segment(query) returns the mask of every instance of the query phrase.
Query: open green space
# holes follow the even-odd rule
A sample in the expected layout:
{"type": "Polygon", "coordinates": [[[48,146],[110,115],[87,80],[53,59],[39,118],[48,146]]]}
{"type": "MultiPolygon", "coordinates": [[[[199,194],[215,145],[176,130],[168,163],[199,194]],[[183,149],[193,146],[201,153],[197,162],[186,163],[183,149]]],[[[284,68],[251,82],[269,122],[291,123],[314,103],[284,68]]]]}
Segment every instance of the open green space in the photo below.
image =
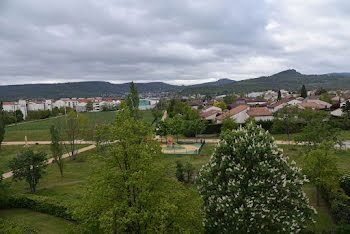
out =
{"type": "MultiPolygon", "coordinates": [[[[67,207],[81,199],[85,192],[85,185],[93,169],[102,163],[93,156],[97,154],[96,149],[84,152],[78,155],[76,160],[74,161],[69,158],[65,159],[64,177],[60,176],[58,168],[55,164],[49,165],[46,173],[40,181],[37,187],[37,192],[34,196],[42,196],[50,198],[67,207]]],[[[172,155],[164,154],[157,160],[157,164],[168,169],[168,173],[170,177],[175,176],[176,166],[176,161],[189,162],[193,165],[196,170],[195,175],[197,174],[199,169],[208,161],[215,147],[215,144],[205,144],[199,155],[172,155]]],[[[305,184],[304,190],[310,200],[311,205],[315,207],[318,212],[314,217],[316,223],[308,228],[315,232],[320,232],[328,230],[334,230],[335,226],[329,213],[327,205],[324,200],[321,200],[321,206],[316,208],[316,203],[315,186],[311,184],[305,184]]],[[[303,146],[283,145],[278,146],[283,149],[285,155],[292,160],[296,161],[299,166],[302,166],[303,160],[303,146]]],[[[344,172],[350,173],[350,151],[337,151],[335,154],[337,158],[338,167],[344,172]]],[[[29,193],[28,185],[23,181],[12,182],[11,188],[14,193],[29,193]]],[[[40,225],[47,220],[43,218],[35,221],[40,225]]],[[[31,146],[34,147],[48,147],[46,146],[31,146]]],[[[13,216],[8,217],[12,219],[13,216]]],[[[69,226],[68,223],[64,225],[69,226]]]]}
{"type": "MultiPolygon", "coordinates": [[[[0,155],[0,171],[5,172],[9,171],[8,164],[10,160],[18,155],[25,147],[24,145],[13,145],[9,146],[5,145],[7,146],[1,146],[0,155]]],[[[28,145],[28,147],[32,149],[34,151],[42,151],[46,153],[47,154],[47,158],[51,158],[52,157],[50,149],[50,145],[28,145]]],[[[77,149],[79,149],[88,146],[88,145],[83,144],[81,145],[77,145],[77,149]]]]}
{"type": "MultiPolygon", "coordinates": [[[[30,141],[41,141],[50,139],[50,134],[49,129],[51,125],[55,125],[58,121],[62,121],[62,117],[58,118],[53,118],[45,120],[45,119],[40,121],[34,122],[22,123],[14,126],[10,126],[6,128],[5,138],[4,141],[24,141],[26,135],[29,142],[30,141]]],[[[81,113],[85,116],[93,123],[113,123],[116,112],[89,112],[87,113],[81,113]]],[[[143,121],[147,126],[151,126],[151,125],[154,119],[150,110],[146,110],[144,111],[140,111],[140,114],[143,121]]],[[[156,126],[154,124],[152,126],[156,126]]]]}
{"type": "Polygon", "coordinates": [[[53,234],[67,233],[67,228],[72,225],[72,223],[64,219],[41,213],[26,209],[4,209],[0,211],[0,218],[6,219],[10,220],[15,223],[30,227],[37,231],[38,233],[53,234]]]}
{"type": "MultiPolygon", "coordinates": [[[[350,140],[350,131],[348,130],[341,130],[339,133],[339,137],[343,140],[350,140]]],[[[286,134],[272,134],[276,141],[277,140],[282,140],[287,141],[288,139],[288,135],[286,134]]],[[[294,140],[295,137],[298,136],[299,133],[294,133],[290,135],[291,140],[294,140]]]]}

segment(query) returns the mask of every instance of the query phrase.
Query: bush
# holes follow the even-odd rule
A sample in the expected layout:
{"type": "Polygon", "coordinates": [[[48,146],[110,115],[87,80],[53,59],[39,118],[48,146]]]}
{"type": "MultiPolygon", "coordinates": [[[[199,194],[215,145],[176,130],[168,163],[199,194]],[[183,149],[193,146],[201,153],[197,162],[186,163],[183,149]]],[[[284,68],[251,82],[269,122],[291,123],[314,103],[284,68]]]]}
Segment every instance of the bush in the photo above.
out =
{"type": "Polygon", "coordinates": [[[342,176],[339,181],[340,186],[344,191],[346,194],[346,195],[350,196],[350,175],[348,174],[343,176],[342,176]]]}
{"type": "Polygon", "coordinates": [[[176,176],[178,180],[178,181],[183,182],[184,182],[185,179],[184,174],[184,170],[183,165],[181,161],[176,161],[176,176]]]}
{"type": "Polygon", "coordinates": [[[326,187],[322,186],[321,188],[321,192],[322,196],[326,201],[330,209],[331,215],[336,224],[341,224],[350,225],[350,197],[345,194],[343,190],[336,186],[330,186],[326,187]]]}
{"type": "Polygon", "coordinates": [[[29,196],[31,195],[17,195],[9,198],[6,204],[2,204],[1,208],[25,208],[33,210],[39,212],[48,214],[54,216],[66,219],[67,220],[73,220],[71,216],[67,211],[67,208],[58,204],[55,204],[55,202],[47,198],[35,195],[29,196]]]}
{"type": "Polygon", "coordinates": [[[269,120],[265,121],[256,121],[256,124],[259,125],[264,129],[268,131],[270,131],[272,127],[273,123],[273,121],[269,120]]]}
{"type": "Polygon", "coordinates": [[[203,132],[203,134],[220,134],[222,126],[222,124],[208,124],[203,132]]]}

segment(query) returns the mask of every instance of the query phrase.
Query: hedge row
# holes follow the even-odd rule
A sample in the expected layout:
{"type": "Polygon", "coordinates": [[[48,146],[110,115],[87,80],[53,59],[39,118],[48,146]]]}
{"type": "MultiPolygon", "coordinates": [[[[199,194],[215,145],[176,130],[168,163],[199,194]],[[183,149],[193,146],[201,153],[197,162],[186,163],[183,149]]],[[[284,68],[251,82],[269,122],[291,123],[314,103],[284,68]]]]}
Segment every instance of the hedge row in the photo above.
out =
{"type": "Polygon", "coordinates": [[[335,189],[323,187],[321,189],[322,196],[326,201],[329,207],[331,214],[332,217],[336,224],[343,224],[350,225],[350,197],[345,194],[343,190],[339,189],[333,190],[335,189]]]}
{"type": "Polygon", "coordinates": [[[35,195],[36,196],[24,195],[16,195],[11,197],[8,200],[2,204],[0,208],[25,208],[33,210],[39,212],[62,218],[72,221],[73,220],[71,216],[67,211],[67,208],[61,205],[57,204],[51,200],[50,199],[35,195]]]}

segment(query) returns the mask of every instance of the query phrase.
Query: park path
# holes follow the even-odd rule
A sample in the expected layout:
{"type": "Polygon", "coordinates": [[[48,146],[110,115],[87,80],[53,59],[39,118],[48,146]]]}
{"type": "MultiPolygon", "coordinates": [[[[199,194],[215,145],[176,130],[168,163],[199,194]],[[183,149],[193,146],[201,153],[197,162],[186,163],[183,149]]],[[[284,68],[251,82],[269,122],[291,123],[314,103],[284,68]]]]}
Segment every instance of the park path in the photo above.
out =
{"type": "MultiPolygon", "coordinates": [[[[77,150],[76,153],[76,155],[83,152],[93,149],[97,146],[93,144],[93,145],[88,146],[77,150]]],[[[4,179],[12,177],[13,174],[11,170],[10,172],[9,172],[2,174],[2,176],[4,179]]],[[[62,155],[62,158],[66,158],[71,156],[70,152],[62,155]]],[[[53,162],[54,158],[51,158],[47,160],[47,164],[51,164],[53,162]]]]}
{"type": "MultiPolygon", "coordinates": [[[[46,145],[51,144],[51,141],[28,141],[27,144],[30,145],[46,145]]],[[[1,146],[2,145],[4,146],[9,145],[24,145],[26,144],[25,141],[14,141],[12,142],[2,142],[1,146]]],[[[74,143],[76,144],[94,144],[97,142],[93,141],[87,141],[79,140],[74,143]]],[[[68,144],[71,142],[65,141],[60,142],[64,144],[68,144]]]]}
{"type": "Polygon", "coordinates": [[[164,121],[167,117],[167,110],[165,110],[161,120],[164,121]]]}

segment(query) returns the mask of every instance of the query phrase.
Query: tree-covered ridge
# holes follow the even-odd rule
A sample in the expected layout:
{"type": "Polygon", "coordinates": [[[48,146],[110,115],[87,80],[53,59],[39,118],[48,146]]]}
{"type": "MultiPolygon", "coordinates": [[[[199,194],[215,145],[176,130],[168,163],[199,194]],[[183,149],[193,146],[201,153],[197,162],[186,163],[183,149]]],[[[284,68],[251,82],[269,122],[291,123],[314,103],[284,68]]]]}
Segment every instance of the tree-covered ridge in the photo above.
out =
{"type": "MultiPolygon", "coordinates": [[[[292,91],[300,91],[300,86],[305,85],[310,89],[324,88],[329,89],[345,89],[350,87],[350,77],[344,73],[335,73],[319,75],[305,75],[293,70],[288,70],[273,75],[239,81],[230,80],[225,78],[217,81],[187,86],[182,86],[172,85],[162,82],[134,83],[140,93],[151,92],[179,92],[184,95],[201,94],[213,94],[238,93],[254,91],[259,91],[285,89],[292,91]]],[[[120,96],[129,92],[129,83],[119,84],[114,84],[107,82],[95,81],[89,82],[77,82],[53,84],[34,84],[16,85],[0,86],[0,100],[9,100],[45,98],[80,97],[113,96],[120,96]]]]}

